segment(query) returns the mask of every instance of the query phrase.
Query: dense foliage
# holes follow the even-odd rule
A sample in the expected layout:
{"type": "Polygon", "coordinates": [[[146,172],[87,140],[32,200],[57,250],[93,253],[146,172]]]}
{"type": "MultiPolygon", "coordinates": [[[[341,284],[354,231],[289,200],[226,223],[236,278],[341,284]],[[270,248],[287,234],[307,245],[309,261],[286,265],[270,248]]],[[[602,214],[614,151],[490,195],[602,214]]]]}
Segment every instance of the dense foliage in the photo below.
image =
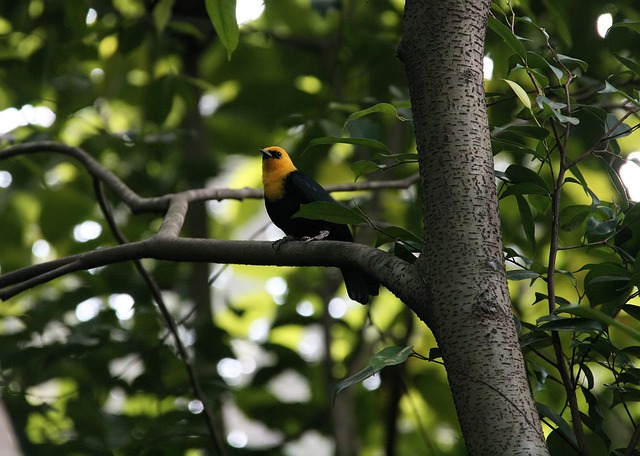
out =
{"type": "MultiPolygon", "coordinates": [[[[162,292],[162,304],[172,313],[191,362],[176,343],[147,280],[130,264],[118,264],[64,277],[0,302],[0,391],[26,454],[199,454],[213,448],[207,423],[223,424],[229,453],[312,454],[379,454],[383,447],[401,454],[465,454],[445,376],[431,332],[389,293],[384,291],[368,308],[347,300],[338,271],[315,268],[277,268],[148,262],[142,263],[162,292]],[[370,357],[387,346],[411,346],[434,363],[415,356],[333,396],[337,382],[367,367],[370,357]],[[197,392],[187,366],[194,366],[202,395],[197,392]]],[[[260,186],[260,147],[278,143],[293,153],[297,166],[324,184],[406,179],[417,169],[405,74],[394,53],[402,32],[402,1],[268,1],[261,17],[241,26],[238,48],[230,50],[228,33],[215,34],[204,1],[31,0],[0,5],[0,109],[3,146],[48,139],[83,148],[140,194],[150,196],[206,186],[239,188],[260,186]]],[[[622,166],[634,170],[631,152],[639,149],[640,13],[630,0],[609,4],[569,1],[494,3],[485,52],[495,65],[486,85],[510,288],[527,367],[552,454],[571,454],[587,446],[593,454],[632,454],[640,436],[640,346],[637,256],[640,249],[640,212],[620,178],[622,166]],[[609,12],[614,24],[604,39],[596,33],[596,19],[609,12]]],[[[89,173],[65,156],[47,153],[0,160],[0,273],[118,242],[98,205],[89,173]]],[[[409,258],[421,242],[420,198],[413,187],[335,194],[367,221],[357,227],[356,238],[409,258]]],[[[277,239],[282,234],[270,227],[260,200],[210,202],[191,209],[183,235],[224,239],[277,239]]],[[[159,217],[133,214],[112,194],[107,194],[117,226],[129,240],[145,239],[158,230],[159,217]]],[[[393,364],[389,355],[372,363],[393,364]]]]}

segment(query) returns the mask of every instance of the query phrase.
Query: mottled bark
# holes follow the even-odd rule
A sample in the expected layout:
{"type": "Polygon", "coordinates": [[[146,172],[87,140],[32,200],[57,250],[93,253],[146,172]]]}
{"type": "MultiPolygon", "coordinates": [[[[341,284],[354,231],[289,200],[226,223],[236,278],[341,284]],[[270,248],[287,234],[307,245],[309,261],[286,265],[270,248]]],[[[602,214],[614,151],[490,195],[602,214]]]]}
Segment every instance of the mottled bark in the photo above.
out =
{"type": "Polygon", "coordinates": [[[463,434],[470,454],[489,455],[548,454],[533,400],[531,396],[512,316],[502,254],[502,244],[483,82],[483,53],[489,2],[485,0],[425,1],[407,0],[405,12],[405,33],[399,52],[408,73],[420,166],[425,234],[425,250],[417,263],[429,287],[425,314],[420,316],[432,328],[442,351],[463,434]]]}

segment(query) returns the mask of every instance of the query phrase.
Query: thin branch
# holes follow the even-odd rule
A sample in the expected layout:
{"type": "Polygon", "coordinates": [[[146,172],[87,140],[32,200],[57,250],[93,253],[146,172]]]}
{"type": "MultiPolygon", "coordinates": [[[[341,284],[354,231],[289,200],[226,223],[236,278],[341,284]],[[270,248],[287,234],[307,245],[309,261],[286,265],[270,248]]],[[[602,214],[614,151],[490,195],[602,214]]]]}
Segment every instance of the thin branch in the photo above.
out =
{"type": "MultiPolygon", "coordinates": [[[[211,188],[192,189],[178,193],[149,198],[143,198],[136,193],[114,174],[108,170],[83,149],[51,141],[39,141],[15,145],[0,151],[0,160],[11,158],[25,154],[52,152],[72,157],[79,161],[93,177],[99,179],[123,201],[127,204],[134,214],[153,212],[163,212],[167,210],[172,199],[177,196],[184,198],[187,203],[214,200],[226,200],[263,199],[263,193],[262,189],[248,188],[237,189],[211,188]]],[[[420,179],[417,173],[405,178],[396,180],[366,181],[346,184],[330,185],[325,187],[328,192],[333,192],[387,189],[397,189],[408,188],[420,179]]]]}
{"type": "Polygon", "coordinates": [[[53,152],[69,156],[78,160],[88,171],[93,177],[103,182],[136,213],[139,208],[142,212],[149,211],[160,211],[165,210],[168,205],[168,196],[153,198],[142,198],[132,190],[120,179],[114,174],[103,166],[88,153],[81,148],[50,141],[40,141],[27,143],[16,145],[0,151],[0,159],[5,159],[26,154],[45,152],[53,152]]]}
{"type": "MultiPolygon", "coordinates": [[[[203,416],[215,454],[222,455],[226,453],[223,444],[224,440],[215,424],[215,418],[208,404],[202,389],[191,357],[181,339],[177,325],[167,307],[158,284],[139,259],[133,261],[136,269],[147,285],[173,338],[179,357],[185,366],[194,395],[201,403],[204,411],[203,416]]],[[[94,190],[99,204],[113,234],[121,245],[129,243],[129,241],[117,225],[113,216],[113,212],[106,198],[100,181],[94,177],[94,190]]],[[[181,218],[176,213],[176,207],[182,209],[183,198],[176,197],[173,200],[161,229],[166,226],[172,229],[177,229],[176,235],[180,230],[186,211],[187,203],[181,218]],[[173,222],[166,223],[168,219],[173,222]],[[175,222],[179,221],[179,227],[175,222]],[[173,215],[170,220],[169,214],[173,215]]]]}
{"type": "Polygon", "coordinates": [[[626,119],[630,116],[638,112],[640,110],[637,108],[629,111],[624,115],[602,135],[600,139],[594,143],[591,147],[582,153],[581,155],[574,159],[566,165],[567,169],[568,169],[585,159],[593,153],[603,144],[612,139],[612,136],[619,126],[623,124],[626,119]]]}
{"type": "MultiPolygon", "coordinates": [[[[559,244],[560,209],[562,188],[568,167],[566,161],[566,144],[569,128],[565,130],[564,142],[562,142],[552,119],[551,124],[555,142],[558,147],[560,163],[558,173],[556,177],[554,190],[552,194],[551,211],[552,215],[551,226],[547,281],[548,301],[549,314],[553,314],[556,307],[556,289],[555,284],[556,268],[559,244]]],[[[552,332],[551,337],[555,356],[557,361],[556,366],[559,372],[567,397],[573,423],[574,431],[580,454],[588,456],[588,449],[574,383],[564,355],[562,343],[558,332],[552,332]]],[[[569,77],[567,84],[571,81],[569,77]]]]}
{"type": "Polygon", "coordinates": [[[637,427],[636,427],[632,436],[630,440],[627,448],[625,452],[625,456],[630,456],[634,454],[634,449],[636,449],[640,440],[640,426],[639,426],[637,427]]]}
{"type": "Polygon", "coordinates": [[[150,258],[160,260],[183,262],[229,263],[234,264],[284,266],[316,266],[357,267],[386,286],[405,303],[420,301],[415,293],[426,293],[426,286],[421,275],[412,265],[393,255],[369,246],[356,243],[324,240],[313,242],[290,241],[282,244],[277,250],[273,248],[273,243],[265,241],[225,241],[209,239],[181,238],[169,238],[162,236],[157,236],[150,239],[116,246],[103,248],[70,256],[63,259],[26,267],[0,276],[0,300],[6,300],[27,289],[47,282],[63,274],[57,272],[63,263],[65,274],[132,260],[150,258]],[[12,292],[13,288],[8,287],[34,278],[29,287],[23,287],[17,292],[12,292]],[[54,270],[54,277],[43,279],[44,275],[54,270]]]}
{"type": "Polygon", "coordinates": [[[45,272],[39,273],[40,266],[44,269],[47,264],[42,264],[23,268],[12,273],[4,274],[0,278],[0,301],[6,300],[14,296],[41,284],[49,282],[62,276],[76,271],[83,268],[79,259],[72,259],[69,257],[64,259],[69,261],[62,261],[49,262],[50,269],[45,272]],[[21,279],[22,276],[27,276],[26,280],[21,279]],[[15,286],[8,288],[7,287],[16,283],[15,286]],[[29,273],[28,269],[31,269],[31,273],[29,273]]]}

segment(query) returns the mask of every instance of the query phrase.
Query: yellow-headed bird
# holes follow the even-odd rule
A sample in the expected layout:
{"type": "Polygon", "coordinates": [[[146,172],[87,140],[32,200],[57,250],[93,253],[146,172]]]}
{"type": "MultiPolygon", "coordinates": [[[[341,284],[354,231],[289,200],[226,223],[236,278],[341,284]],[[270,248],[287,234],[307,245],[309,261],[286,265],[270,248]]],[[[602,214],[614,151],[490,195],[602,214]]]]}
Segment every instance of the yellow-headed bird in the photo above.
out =
{"type": "MultiPolygon", "coordinates": [[[[298,171],[286,151],[280,147],[273,146],[261,149],[262,157],[262,176],[265,198],[266,209],[273,223],[288,235],[297,238],[322,236],[324,233],[326,239],[332,240],[353,242],[352,234],[346,225],[319,220],[314,220],[303,218],[291,218],[300,209],[300,205],[317,201],[334,201],[324,188],[310,177],[298,171]]],[[[351,268],[341,268],[347,291],[350,298],[363,304],[368,304],[370,295],[377,295],[379,286],[377,282],[357,269],[351,268]]]]}

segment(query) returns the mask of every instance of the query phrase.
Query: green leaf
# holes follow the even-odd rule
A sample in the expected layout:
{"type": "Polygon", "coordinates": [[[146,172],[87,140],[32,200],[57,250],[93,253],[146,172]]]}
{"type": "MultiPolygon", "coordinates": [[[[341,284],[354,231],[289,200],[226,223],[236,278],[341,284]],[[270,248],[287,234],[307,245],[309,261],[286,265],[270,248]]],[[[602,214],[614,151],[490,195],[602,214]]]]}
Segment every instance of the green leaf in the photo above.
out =
{"type": "Polygon", "coordinates": [[[391,240],[400,240],[411,244],[415,244],[421,247],[423,243],[423,241],[420,237],[413,233],[401,227],[395,226],[386,226],[380,230],[382,234],[391,240]]]}
{"type": "Polygon", "coordinates": [[[511,270],[506,272],[507,279],[510,280],[517,281],[521,280],[534,279],[542,277],[539,273],[529,270],[511,270]]]}
{"type": "Polygon", "coordinates": [[[385,153],[389,153],[390,152],[386,145],[378,141],[372,139],[364,138],[352,138],[342,137],[328,136],[324,137],[316,138],[310,141],[308,148],[318,145],[322,145],[342,143],[349,144],[358,145],[381,151],[385,153]]]}
{"type": "Polygon", "coordinates": [[[310,203],[301,205],[300,209],[297,213],[293,215],[293,218],[304,218],[314,220],[322,220],[334,223],[345,224],[355,224],[366,223],[367,221],[360,213],[335,202],[320,201],[310,203]]]}
{"type": "Polygon", "coordinates": [[[594,386],[595,382],[593,374],[589,366],[585,363],[581,363],[580,366],[582,370],[587,381],[587,388],[591,390],[594,386]]]}
{"type": "Polygon", "coordinates": [[[587,221],[587,227],[586,232],[588,236],[590,242],[594,242],[602,239],[607,237],[613,233],[618,223],[616,219],[610,220],[600,220],[595,217],[590,217],[587,221]]]}
{"type": "Polygon", "coordinates": [[[574,38],[572,34],[572,25],[568,19],[576,16],[573,15],[569,16],[565,7],[560,3],[554,0],[543,0],[545,11],[545,22],[553,25],[553,30],[554,34],[553,39],[556,40],[556,33],[564,43],[564,46],[559,46],[559,43],[554,43],[554,46],[569,48],[573,48],[573,42],[574,38]]]}
{"type": "Polygon", "coordinates": [[[625,312],[635,319],[640,321],[640,306],[625,304],[622,308],[625,312]]]}
{"type": "Polygon", "coordinates": [[[603,81],[605,82],[605,84],[604,88],[599,91],[598,94],[620,93],[623,93],[612,84],[608,81],[603,81]]]}
{"type": "Polygon", "coordinates": [[[557,67],[549,62],[541,56],[531,51],[527,52],[528,58],[528,68],[538,68],[542,70],[550,69],[558,81],[561,81],[564,73],[557,67]]]}
{"type": "Polygon", "coordinates": [[[409,153],[395,154],[391,154],[379,153],[378,155],[382,158],[386,158],[393,159],[399,162],[417,162],[418,158],[418,157],[417,153],[409,153]]]}
{"type": "Polygon", "coordinates": [[[586,318],[557,318],[539,325],[539,330],[550,331],[557,331],[564,332],[564,331],[580,333],[589,332],[601,332],[603,329],[601,324],[596,321],[586,318]]]}
{"type": "Polygon", "coordinates": [[[511,185],[502,193],[502,197],[513,195],[524,195],[528,194],[549,195],[549,191],[548,189],[537,184],[529,183],[518,183],[520,184],[511,185]]]}
{"type": "Polygon", "coordinates": [[[527,137],[533,138],[538,140],[542,140],[546,139],[549,135],[549,131],[547,129],[535,126],[527,125],[513,125],[505,129],[509,132],[512,132],[522,136],[527,137]]]}
{"type": "Polygon", "coordinates": [[[608,34],[612,29],[621,28],[627,28],[632,30],[636,32],[636,33],[640,33],[640,22],[634,21],[626,21],[624,22],[618,22],[613,24],[609,29],[607,33],[608,34]]]}
{"type": "Polygon", "coordinates": [[[612,84],[608,81],[605,81],[605,87],[597,93],[600,94],[616,94],[621,96],[632,102],[635,106],[640,107],[640,102],[629,95],[622,90],[619,89],[612,84]]]}
{"type": "Polygon", "coordinates": [[[625,66],[637,74],[640,75],[640,64],[632,60],[622,56],[614,53],[613,55],[625,66]]]}
{"type": "Polygon", "coordinates": [[[489,16],[488,24],[491,30],[492,30],[502,38],[505,42],[520,58],[522,62],[527,62],[527,53],[524,46],[517,37],[508,27],[493,16],[489,16]]]}
{"type": "Polygon", "coordinates": [[[393,250],[389,252],[394,254],[397,257],[405,261],[410,264],[412,264],[416,261],[417,257],[407,248],[405,244],[398,242],[394,242],[393,250]]]}
{"type": "Polygon", "coordinates": [[[595,195],[589,188],[585,178],[577,165],[573,165],[569,170],[575,177],[575,179],[569,177],[565,178],[565,182],[571,182],[576,183],[582,186],[585,192],[592,195],[593,204],[599,204],[599,200],[595,195]]]}
{"type": "Polygon", "coordinates": [[[387,347],[374,355],[369,360],[369,365],[364,369],[352,376],[342,380],[337,383],[334,392],[334,400],[339,393],[345,389],[355,385],[361,382],[367,378],[377,373],[385,367],[401,364],[410,356],[413,351],[413,345],[409,346],[397,346],[387,347]]]}
{"type": "Polygon", "coordinates": [[[502,80],[508,83],[511,88],[522,103],[526,107],[530,110],[532,109],[531,101],[528,95],[524,89],[519,85],[515,82],[504,78],[502,80]]]}
{"type": "Polygon", "coordinates": [[[498,138],[496,139],[492,139],[491,143],[492,143],[493,154],[495,155],[500,152],[505,150],[507,151],[522,152],[533,155],[539,159],[544,159],[544,155],[518,142],[504,139],[502,138],[498,138]]]}
{"type": "Polygon", "coordinates": [[[531,370],[535,379],[535,383],[533,386],[533,390],[534,394],[545,389],[546,389],[546,381],[549,375],[548,371],[542,366],[534,362],[527,358],[527,365],[531,370]]]}
{"type": "Polygon", "coordinates": [[[560,213],[560,228],[565,231],[574,231],[592,214],[592,207],[585,205],[574,205],[572,206],[568,206],[562,209],[560,213]]]}
{"type": "Polygon", "coordinates": [[[171,18],[173,6],[176,0],[161,0],[156,3],[152,13],[157,32],[160,36],[164,31],[166,26],[171,18]]]}
{"type": "Polygon", "coordinates": [[[171,76],[164,76],[153,81],[148,85],[147,90],[148,95],[145,99],[144,103],[145,113],[147,119],[159,125],[162,125],[171,111],[173,105],[175,90],[175,79],[171,76]]]}
{"type": "Polygon", "coordinates": [[[227,51],[227,56],[229,61],[239,42],[239,30],[236,17],[236,0],[205,0],[205,4],[207,12],[212,23],[221,42],[227,51]]]}
{"type": "Polygon", "coordinates": [[[577,443],[575,435],[570,425],[566,422],[563,417],[546,405],[540,402],[536,402],[536,407],[541,418],[548,418],[554,423],[558,426],[557,431],[561,433],[564,437],[574,445],[574,448],[577,447],[577,443]]]}
{"type": "Polygon", "coordinates": [[[515,184],[520,183],[528,183],[533,184],[545,189],[546,193],[549,193],[549,189],[546,183],[542,177],[537,173],[529,168],[523,166],[517,165],[510,165],[505,171],[506,176],[508,177],[511,182],[515,184]]]}
{"type": "Polygon", "coordinates": [[[586,72],[588,68],[588,63],[580,59],[568,56],[562,54],[558,54],[558,60],[569,69],[574,69],[578,67],[583,71],[581,72],[586,72]]]}
{"type": "Polygon", "coordinates": [[[613,302],[622,306],[628,297],[631,290],[631,285],[629,281],[632,274],[624,268],[615,264],[609,263],[604,263],[600,264],[588,264],[581,269],[589,270],[584,280],[584,286],[585,292],[591,306],[613,302]]]}
{"type": "Polygon", "coordinates": [[[616,139],[624,137],[630,135],[633,131],[631,127],[624,123],[619,123],[618,117],[614,114],[608,113],[605,121],[606,131],[609,132],[609,137],[616,139]]]}
{"type": "Polygon", "coordinates": [[[566,116],[560,112],[560,110],[566,108],[566,104],[552,101],[546,97],[542,96],[538,96],[536,99],[538,105],[547,115],[551,114],[555,116],[558,121],[562,123],[569,123],[573,125],[578,125],[580,122],[578,118],[569,116],[566,116]]]}
{"type": "Polygon", "coordinates": [[[614,327],[624,332],[640,342],[640,331],[630,327],[622,323],[608,315],[592,307],[582,306],[575,304],[565,306],[561,306],[556,309],[554,313],[558,314],[561,313],[566,313],[580,317],[592,319],[606,325],[614,327]]]}
{"type": "Polygon", "coordinates": [[[599,431],[602,429],[602,425],[604,416],[602,410],[598,401],[591,391],[584,387],[581,387],[581,390],[589,407],[588,409],[589,411],[588,415],[590,419],[591,423],[591,429],[595,431],[599,431]]]}
{"type": "Polygon", "coordinates": [[[521,217],[525,234],[530,244],[532,251],[535,251],[536,242],[535,237],[535,225],[531,210],[529,205],[524,196],[520,195],[516,195],[516,199],[521,217]]]}
{"type": "Polygon", "coordinates": [[[622,403],[635,402],[640,402],[640,390],[626,386],[624,389],[620,388],[612,388],[613,398],[612,402],[611,407],[622,403]]]}
{"type": "Polygon", "coordinates": [[[379,103],[371,107],[355,112],[350,115],[345,123],[344,128],[351,122],[362,117],[375,113],[381,113],[393,116],[401,121],[407,121],[411,120],[400,115],[397,111],[396,107],[389,103],[379,103]]]}
{"type": "Polygon", "coordinates": [[[334,391],[334,402],[338,394],[344,390],[350,387],[358,384],[375,374],[373,367],[370,365],[364,369],[355,374],[336,383],[334,391]]]}
{"type": "Polygon", "coordinates": [[[385,348],[370,358],[370,364],[376,373],[385,367],[401,364],[409,357],[413,351],[413,345],[408,346],[394,346],[385,348]]]}
{"type": "Polygon", "coordinates": [[[376,241],[376,247],[393,241],[393,249],[389,252],[409,263],[415,262],[416,258],[414,253],[422,251],[423,245],[423,241],[419,237],[403,228],[395,226],[390,226],[379,229],[380,233],[376,241]]]}
{"type": "Polygon", "coordinates": [[[351,163],[350,167],[353,172],[355,176],[356,180],[363,175],[368,174],[372,172],[379,171],[383,166],[369,160],[358,160],[358,161],[351,163]]]}

